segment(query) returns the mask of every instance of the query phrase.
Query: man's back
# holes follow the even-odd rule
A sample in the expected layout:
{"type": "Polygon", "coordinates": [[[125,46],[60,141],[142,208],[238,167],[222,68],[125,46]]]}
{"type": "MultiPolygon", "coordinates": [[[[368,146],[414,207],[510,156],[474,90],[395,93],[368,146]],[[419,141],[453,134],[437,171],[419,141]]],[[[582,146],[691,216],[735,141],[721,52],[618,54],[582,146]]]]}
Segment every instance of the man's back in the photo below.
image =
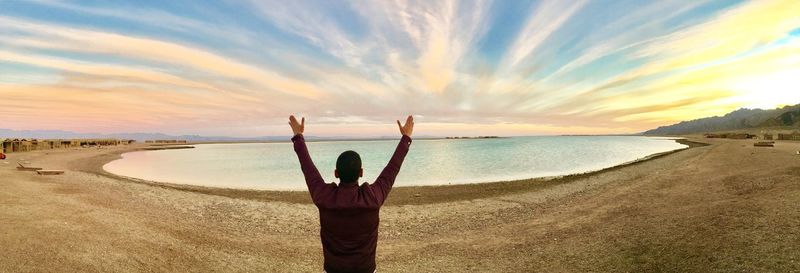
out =
{"type": "Polygon", "coordinates": [[[320,232],[325,260],[325,268],[332,272],[336,269],[363,269],[360,271],[372,272],[375,268],[375,253],[377,245],[380,206],[373,201],[370,185],[366,184],[359,186],[352,184],[341,186],[332,186],[334,193],[330,198],[322,200],[317,203],[320,219],[320,232]]]}
{"type": "Polygon", "coordinates": [[[302,135],[296,135],[292,140],[310,193],[314,204],[318,207],[320,216],[320,232],[325,260],[325,270],[330,273],[339,272],[372,272],[376,269],[375,260],[375,253],[377,245],[379,220],[379,211],[390,191],[411,143],[411,137],[404,135],[401,139],[390,161],[373,184],[343,183],[339,185],[332,183],[326,184],[311,160],[302,135]]]}

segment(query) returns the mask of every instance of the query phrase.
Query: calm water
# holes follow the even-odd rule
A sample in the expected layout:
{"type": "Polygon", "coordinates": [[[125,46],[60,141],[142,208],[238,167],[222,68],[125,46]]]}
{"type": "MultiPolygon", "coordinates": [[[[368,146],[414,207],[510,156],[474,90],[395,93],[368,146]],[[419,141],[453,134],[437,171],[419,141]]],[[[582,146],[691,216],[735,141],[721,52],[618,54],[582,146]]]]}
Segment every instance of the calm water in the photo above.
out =
{"type": "MultiPolygon", "coordinates": [[[[642,158],[655,153],[679,149],[685,146],[668,139],[620,136],[558,136],[554,137],[520,137],[500,139],[458,140],[415,140],[396,181],[396,186],[454,184],[488,182],[570,174],[597,170],[642,158]]],[[[302,190],[306,187],[291,143],[262,143],[258,144],[209,144],[195,145],[195,149],[126,152],[123,157],[104,166],[107,171],[125,176],[163,182],[233,188],[288,190],[302,190]]],[[[336,157],[345,150],[355,150],[361,155],[365,174],[361,181],[372,182],[388,161],[396,145],[397,140],[374,141],[309,142],[308,146],[313,159],[326,181],[331,182],[336,181],[333,175],[336,157]]]]}

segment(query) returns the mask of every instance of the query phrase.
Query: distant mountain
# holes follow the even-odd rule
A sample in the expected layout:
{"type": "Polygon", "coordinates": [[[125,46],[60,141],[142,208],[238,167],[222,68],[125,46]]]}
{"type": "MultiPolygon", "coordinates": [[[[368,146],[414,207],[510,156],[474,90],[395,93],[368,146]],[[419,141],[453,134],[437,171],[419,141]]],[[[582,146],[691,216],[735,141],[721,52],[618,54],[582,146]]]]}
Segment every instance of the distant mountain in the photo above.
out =
{"type": "Polygon", "coordinates": [[[800,104],[792,106],[787,106],[782,108],[766,110],[760,109],[740,109],[722,116],[711,117],[688,121],[684,121],[674,125],[664,126],[642,133],[645,135],[672,135],[689,134],[747,129],[774,127],[796,127],[800,128],[800,104]]]}
{"type": "Polygon", "coordinates": [[[798,104],[795,109],[787,111],[772,119],[767,120],[759,126],[761,127],[775,127],[779,126],[788,127],[800,127],[800,108],[798,104]]]}
{"type": "MultiPolygon", "coordinates": [[[[131,139],[139,141],[151,140],[168,139],[186,140],[190,142],[234,142],[257,141],[288,141],[292,136],[266,136],[246,138],[219,136],[180,135],[171,135],[159,133],[129,133],[111,134],[89,133],[80,133],[58,130],[20,130],[0,129],[0,139],[5,138],[25,138],[48,139],[96,138],[104,138],[131,139]]],[[[312,140],[329,139],[324,137],[306,136],[307,139],[312,140]]]]}
{"type": "Polygon", "coordinates": [[[124,139],[133,139],[138,141],[149,140],[169,139],[186,140],[190,142],[233,142],[256,141],[288,141],[292,136],[267,136],[247,138],[234,137],[218,136],[183,135],[176,136],[159,133],[127,133],[125,134],[109,134],[104,136],[111,138],[124,139]]]}
{"type": "MultiPolygon", "coordinates": [[[[260,142],[289,141],[292,136],[270,136],[248,137],[207,136],[193,135],[171,135],[160,133],[123,133],[111,134],[89,133],[80,133],[58,130],[20,130],[0,129],[0,139],[7,138],[62,139],[85,138],[101,138],[130,139],[135,140],[140,142],[148,140],[186,140],[189,142],[260,142]]],[[[336,136],[328,137],[310,136],[306,135],[305,139],[311,141],[336,140],[369,139],[399,139],[399,136],[361,137],[344,137],[336,136]]],[[[420,136],[415,139],[434,138],[438,138],[431,136],[420,136]]]]}

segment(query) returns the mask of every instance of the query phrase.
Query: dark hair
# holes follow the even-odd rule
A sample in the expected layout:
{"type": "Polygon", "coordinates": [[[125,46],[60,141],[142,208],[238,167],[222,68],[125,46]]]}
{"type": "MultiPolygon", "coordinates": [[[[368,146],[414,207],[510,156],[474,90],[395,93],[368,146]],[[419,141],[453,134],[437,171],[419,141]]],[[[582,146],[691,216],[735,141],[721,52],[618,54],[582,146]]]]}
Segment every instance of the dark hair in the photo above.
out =
{"type": "Polygon", "coordinates": [[[358,180],[362,166],[362,162],[359,154],[354,151],[351,150],[341,153],[337,160],[336,164],[336,168],[338,172],[341,183],[350,183],[355,182],[358,180]]]}

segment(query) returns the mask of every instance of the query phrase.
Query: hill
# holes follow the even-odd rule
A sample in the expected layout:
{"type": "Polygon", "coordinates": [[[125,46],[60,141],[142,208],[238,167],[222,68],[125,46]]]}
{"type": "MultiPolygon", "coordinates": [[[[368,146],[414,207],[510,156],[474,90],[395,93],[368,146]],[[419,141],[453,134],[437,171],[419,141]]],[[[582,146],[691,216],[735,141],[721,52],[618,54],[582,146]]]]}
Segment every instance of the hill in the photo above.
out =
{"type": "MultiPolygon", "coordinates": [[[[154,140],[168,140],[172,139],[181,140],[185,140],[196,143],[209,142],[287,142],[291,140],[292,135],[279,136],[234,137],[226,136],[177,135],[172,135],[160,133],[115,133],[111,134],[95,133],[81,133],[59,130],[20,130],[4,129],[0,128],[0,139],[9,138],[61,139],[80,139],[103,138],[128,139],[139,141],[154,140]]],[[[337,136],[318,136],[308,135],[304,138],[309,141],[328,141],[351,140],[369,140],[392,139],[398,139],[398,136],[369,136],[359,137],[337,136]]],[[[418,139],[437,139],[441,137],[427,135],[422,135],[415,138],[418,139]]]]}
{"type": "MultiPolygon", "coordinates": [[[[26,138],[49,139],[97,138],[105,138],[128,139],[139,141],[165,139],[173,139],[186,140],[190,142],[238,142],[261,141],[288,141],[292,136],[267,136],[251,137],[247,138],[241,137],[213,136],[187,135],[171,135],[160,133],[121,133],[113,134],[91,133],[78,133],[69,131],[55,130],[20,130],[0,129],[0,139],[5,138],[26,138]]],[[[307,136],[306,138],[310,140],[325,140],[330,139],[323,137],[307,136]]]]}
{"type": "Polygon", "coordinates": [[[791,127],[800,128],[800,104],[781,108],[767,110],[759,109],[747,109],[745,108],[734,111],[723,116],[717,116],[688,121],[684,121],[673,125],[664,126],[642,133],[645,135],[674,135],[704,133],[708,132],[729,131],[748,129],[786,127],[791,127]]]}
{"type": "Polygon", "coordinates": [[[800,107],[795,106],[795,109],[787,111],[772,119],[768,120],[761,124],[761,127],[775,127],[779,126],[786,127],[800,127],[800,107]]]}

